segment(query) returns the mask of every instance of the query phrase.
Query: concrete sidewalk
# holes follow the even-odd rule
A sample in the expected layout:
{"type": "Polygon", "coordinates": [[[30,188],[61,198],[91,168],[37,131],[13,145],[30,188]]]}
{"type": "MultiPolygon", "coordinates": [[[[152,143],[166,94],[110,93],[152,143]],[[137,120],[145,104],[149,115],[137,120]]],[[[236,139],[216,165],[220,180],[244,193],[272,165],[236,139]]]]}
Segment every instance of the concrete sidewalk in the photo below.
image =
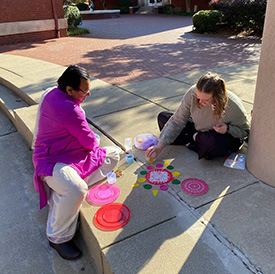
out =
{"type": "Polygon", "coordinates": [[[258,62],[261,45],[261,41],[248,38],[244,39],[217,35],[192,33],[192,17],[164,15],[121,15],[120,18],[104,20],[84,20],[82,26],[90,30],[90,34],[80,36],[10,45],[0,45],[0,53],[7,53],[19,56],[29,57],[64,66],[75,64],[85,67],[93,77],[114,85],[120,85],[164,77],[194,70],[207,70],[211,68],[258,62]]]}
{"type": "MultiPolygon", "coordinates": [[[[149,166],[144,157],[144,151],[135,150],[136,161],[130,165],[121,163],[124,174],[117,183],[120,189],[120,195],[117,201],[125,204],[131,209],[131,220],[122,228],[112,232],[104,232],[94,227],[92,219],[99,207],[92,206],[85,202],[81,211],[81,233],[93,259],[98,273],[178,273],[273,273],[275,269],[273,260],[274,234],[274,199],[275,189],[259,181],[246,170],[242,171],[223,167],[223,159],[209,161],[197,159],[196,154],[183,147],[168,146],[155,164],[167,161],[181,174],[178,178],[181,182],[187,178],[200,178],[209,184],[209,191],[201,196],[191,196],[183,192],[178,185],[169,183],[168,191],[159,191],[155,197],[151,191],[141,186],[132,188],[142,176],[140,172],[149,166]]],[[[195,71],[116,87],[100,80],[92,78],[92,95],[83,105],[87,115],[102,131],[95,130],[101,135],[101,146],[113,144],[102,132],[107,132],[115,140],[123,146],[125,137],[134,137],[138,134],[149,132],[157,135],[156,115],[160,110],[176,108],[184,92],[204,71],[195,71]]],[[[31,153],[26,147],[12,126],[8,125],[0,138],[5,159],[10,159],[1,167],[7,171],[1,181],[5,186],[1,201],[9,213],[1,212],[8,225],[15,210],[23,217],[22,211],[28,215],[20,221],[26,225],[22,234],[22,225],[12,227],[14,233],[5,233],[1,235],[7,244],[1,246],[1,253],[18,254],[18,249],[15,244],[9,245],[15,234],[27,237],[16,238],[21,247],[28,239],[30,253],[17,255],[29,262],[30,269],[34,269],[34,254],[48,254],[49,262],[41,263],[47,270],[50,260],[58,261],[51,272],[42,273],[62,273],[69,265],[72,273],[77,273],[85,268],[86,273],[92,273],[86,265],[86,257],[82,263],[69,263],[59,258],[47,245],[44,230],[47,212],[38,210],[38,197],[32,185],[32,174],[31,153]],[[12,192],[11,186],[17,186],[19,176],[26,191],[12,192]],[[23,202],[14,210],[12,198],[23,202]],[[8,198],[8,193],[12,193],[14,197],[8,198]],[[15,162],[15,154],[20,156],[15,162]],[[39,251],[35,251],[35,246],[39,246],[39,251]],[[7,185],[6,181],[15,182],[7,185]]],[[[65,68],[57,65],[23,57],[0,54],[1,70],[1,84],[8,85],[9,89],[1,88],[2,105],[10,105],[10,113],[14,115],[15,124],[19,125],[20,121],[28,125],[29,131],[33,130],[37,102],[46,84],[52,84],[65,68]],[[23,92],[34,105],[15,107],[19,103],[24,103],[16,96],[12,98],[10,89],[23,92]],[[39,69],[44,78],[38,78],[35,72],[39,69]],[[2,98],[8,91],[10,95],[9,100],[2,98]],[[28,64],[33,70],[23,70],[28,64]]],[[[213,69],[225,78],[228,87],[242,98],[249,113],[252,108],[257,68],[256,63],[213,69]]],[[[3,268],[0,273],[19,273],[5,256],[1,256],[3,268]]],[[[1,129],[8,124],[6,120],[1,125],[1,129]]]]}
{"type": "MultiPolygon", "coordinates": [[[[145,35],[143,23],[138,24],[136,33],[125,28],[116,36],[100,19],[90,37],[72,38],[48,41],[29,47],[23,44],[17,49],[12,46],[4,47],[9,54],[0,54],[0,104],[16,128],[11,125],[5,116],[1,113],[0,144],[2,153],[1,180],[3,188],[0,200],[7,212],[1,210],[1,256],[1,273],[105,273],[128,274],[227,273],[264,273],[271,274],[275,273],[274,250],[275,242],[274,205],[275,189],[261,182],[247,171],[223,167],[223,158],[210,161],[196,159],[197,155],[184,147],[168,146],[161,154],[159,159],[152,165],[169,163],[179,174],[175,175],[180,182],[188,178],[197,178],[205,181],[209,187],[208,192],[200,196],[192,196],[185,193],[178,184],[168,183],[168,191],[162,191],[155,185],[150,189],[144,188],[143,178],[148,166],[143,151],[134,149],[136,160],[132,165],[126,165],[123,152],[120,167],[125,173],[117,182],[121,192],[116,202],[124,203],[131,211],[131,219],[123,228],[110,232],[101,231],[93,225],[93,217],[99,208],[84,202],[81,212],[81,223],[78,243],[84,250],[85,256],[78,262],[66,262],[48,247],[45,235],[46,210],[38,211],[38,196],[35,192],[32,181],[31,151],[27,149],[31,142],[38,101],[44,90],[55,83],[67,64],[76,63],[86,66],[92,75],[92,95],[82,104],[87,116],[97,127],[90,127],[101,136],[101,146],[117,144],[123,148],[125,137],[133,137],[142,133],[159,134],[155,117],[161,110],[175,110],[179,104],[183,94],[201,75],[209,69],[222,75],[226,81],[228,88],[240,96],[248,113],[252,110],[258,65],[258,46],[247,40],[230,41],[219,37],[195,36],[186,33],[179,39],[183,27],[174,18],[169,25],[159,24],[145,16],[144,23],[155,22],[145,35]],[[77,47],[80,38],[82,42],[78,55],[68,56],[63,47],[77,47]],[[139,70],[139,75],[132,76],[131,63],[139,70]],[[62,49],[65,60],[58,59],[56,55],[62,49]],[[118,67],[113,67],[121,56],[124,62],[118,67]],[[90,47],[99,47],[96,57],[90,47]],[[18,177],[22,182],[17,192],[13,188],[18,185],[18,177]],[[21,201],[15,210],[14,199],[21,201]],[[107,51],[108,58],[103,62],[102,56],[107,51]],[[23,264],[14,264],[13,257],[23,264]],[[178,56],[178,64],[172,56],[178,56]],[[97,61],[99,68],[92,67],[97,61]],[[167,52],[168,44],[173,47],[167,52]],[[168,57],[162,59],[165,51],[168,57]],[[107,36],[107,40],[97,35],[107,36]],[[131,60],[131,52],[136,55],[131,60]],[[167,45],[162,48],[165,39],[167,45]],[[39,256],[37,262],[34,255],[39,256]],[[18,132],[23,136],[24,143],[18,132]]],[[[118,30],[127,18],[134,24],[138,17],[132,16],[113,21],[118,30]]],[[[188,21],[183,28],[189,28],[188,21]]]]}

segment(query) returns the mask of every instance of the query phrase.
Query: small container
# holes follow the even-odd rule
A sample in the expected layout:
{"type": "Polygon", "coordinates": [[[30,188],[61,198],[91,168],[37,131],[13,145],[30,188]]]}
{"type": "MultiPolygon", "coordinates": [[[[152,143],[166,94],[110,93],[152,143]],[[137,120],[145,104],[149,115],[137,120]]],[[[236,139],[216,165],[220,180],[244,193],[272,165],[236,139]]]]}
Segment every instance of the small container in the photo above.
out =
{"type": "Polygon", "coordinates": [[[134,161],[134,155],[132,154],[126,154],[126,161],[128,164],[132,164],[134,161]]]}
{"type": "Polygon", "coordinates": [[[126,153],[131,153],[132,151],[132,138],[125,138],[125,147],[126,153]]]}
{"type": "Polygon", "coordinates": [[[113,172],[109,172],[107,175],[107,180],[109,184],[115,184],[116,182],[116,174],[113,172]]]}

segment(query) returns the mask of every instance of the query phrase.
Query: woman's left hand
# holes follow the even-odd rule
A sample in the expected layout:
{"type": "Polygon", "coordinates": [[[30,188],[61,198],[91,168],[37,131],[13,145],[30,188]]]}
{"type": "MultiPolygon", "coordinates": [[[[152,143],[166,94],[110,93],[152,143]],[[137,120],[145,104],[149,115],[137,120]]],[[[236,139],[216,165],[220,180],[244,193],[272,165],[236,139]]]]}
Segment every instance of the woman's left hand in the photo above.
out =
{"type": "Polygon", "coordinates": [[[216,124],[214,127],[213,125],[213,129],[217,132],[221,134],[225,134],[227,132],[228,126],[227,124],[223,123],[220,123],[216,124]]]}

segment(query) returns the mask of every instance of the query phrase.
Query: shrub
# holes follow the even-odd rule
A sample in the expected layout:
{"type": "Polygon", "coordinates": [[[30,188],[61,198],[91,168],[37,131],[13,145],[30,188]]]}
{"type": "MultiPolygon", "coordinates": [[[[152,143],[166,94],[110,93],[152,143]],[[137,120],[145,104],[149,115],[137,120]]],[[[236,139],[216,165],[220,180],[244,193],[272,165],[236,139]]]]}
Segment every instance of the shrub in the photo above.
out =
{"type": "Polygon", "coordinates": [[[89,30],[85,28],[71,27],[69,28],[68,29],[68,33],[67,31],[68,36],[73,36],[85,34],[89,34],[90,32],[89,30]]]}
{"type": "Polygon", "coordinates": [[[64,6],[63,11],[64,9],[64,17],[67,19],[68,27],[72,27],[72,26],[76,27],[81,23],[82,19],[79,9],[75,6],[71,5],[67,6],[64,6]]]}
{"type": "Polygon", "coordinates": [[[200,33],[209,32],[213,32],[217,31],[219,27],[217,23],[221,23],[222,18],[222,14],[220,11],[214,10],[201,10],[193,15],[193,27],[194,25],[196,31],[200,33]]]}
{"type": "Polygon", "coordinates": [[[132,4],[130,0],[121,0],[116,4],[116,8],[119,9],[120,9],[120,13],[123,14],[128,14],[129,12],[129,7],[133,5],[132,4]]]}
{"type": "Polygon", "coordinates": [[[89,5],[86,3],[77,3],[76,5],[79,10],[82,11],[89,10],[89,5]]]}
{"type": "Polygon", "coordinates": [[[164,5],[162,8],[162,12],[165,14],[172,14],[174,10],[174,6],[175,7],[173,4],[166,4],[168,5],[164,5]]]}
{"type": "Polygon", "coordinates": [[[228,27],[234,29],[241,31],[248,30],[253,30],[262,33],[264,25],[265,15],[267,0],[213,0],[209,3],[214,9],[222,12],[224,16],[224,22],[227,23],[228,27]]]}

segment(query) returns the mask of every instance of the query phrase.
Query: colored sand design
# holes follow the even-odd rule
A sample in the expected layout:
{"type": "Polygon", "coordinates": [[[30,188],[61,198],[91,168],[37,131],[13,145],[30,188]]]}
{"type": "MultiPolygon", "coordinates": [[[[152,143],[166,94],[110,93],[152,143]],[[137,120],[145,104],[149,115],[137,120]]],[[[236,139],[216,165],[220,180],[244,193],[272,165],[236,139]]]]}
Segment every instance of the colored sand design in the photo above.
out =
{"type": "Polygon", "coordinates": [[[202,180],[195,178],[190,178],[185,180],[181,183],[181,187],[183,191],[191,195],[201,195],[205,194],[208,190],[209,188],[207,184],[207,183],[202,180]]]}
{"type": "Polygon", "coordinates": [[[145,177],[140,177],[137,179],[137,183],[133,184],[132,187],[134,188],[140,186],[140,182],[143,187],[143,189],[150,190],[152,191],[153,196],[156,196],[159,192],[160,191],[167,191],[169,187],[168,186],[169,183],[172,182],[172,184],[181,184],[180,180],[173,178],[180,176],[180,172],[174,171],[173,173],[169,170],[173,170],[174,168],[171,164],[170,166],[170,162],[171,161],[167,160],[163,163],[157,163],[153,166],[151,162],[150,165],[146,166],[146,170],[140,171],[140,175],[144,176],[145,177]]]}

